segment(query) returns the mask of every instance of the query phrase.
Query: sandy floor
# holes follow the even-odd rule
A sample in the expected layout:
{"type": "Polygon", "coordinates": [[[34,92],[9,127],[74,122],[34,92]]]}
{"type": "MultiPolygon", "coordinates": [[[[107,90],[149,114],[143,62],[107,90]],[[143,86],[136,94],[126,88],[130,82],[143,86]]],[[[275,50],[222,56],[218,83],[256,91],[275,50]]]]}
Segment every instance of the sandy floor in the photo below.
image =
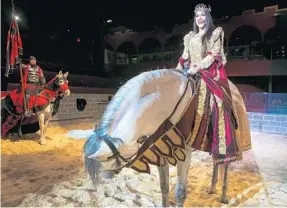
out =
{"type": "MultiPolygon", "coordinates": [[[[185,202],[185,207],[219,207],[223,205],[220,201],[221,191],[221,182],[218,183],[217,186],[216,194],[208,195],[208,190],[210,186],[211,182],[212,172],[211,161],[210,163],[202,164],[201,165],[197,164],[196,166],[191,168],[189,172],[188,183],[188,189],[187,198],[185,202]]],[[[252,168],[253,170],[249,169],[245,166],[241,170],[237,168],[230,168],[229,175],[229,188],[227,193],[229,200],[233,199],[234,203],[230,206],[235,207],[250,198],[260,190],[264,186],[262,178],[258,172],[252,168]]],[[[174,186],[172,186],[170,201],[174,202],[174,186]]]]}
{"type": "Polygon", "coordinates": [[[95,126],[92,124],[83,124],[66,127],[55,127],[47,129],[47,138],[48,144],[44,146],[40,145],[36,140],[38,136],[34,134],[25,136],[26,140],[21,141],[1,140],[2,161],[1,178],[1,206],[18,206],[28,193],[33,193],[37,192],[41,193],[49,191],[50,187],[55,184],[72,179],[80,173],[83,169],[82,156],[81,158],[83,143],[84,145],[85,140],[80,140],[76,141],[68,138],[65,135],[67,130],[80,128],[83,129],[91,129],[95,126]]]}
{"type": "MultiPolygon", "coordinates": [[[[28,139],[20,141],[2,140],[2,190],[1,195],[2,199],[1,206],[18,206],[28,193],[33,193],[44,194],[50,191],[53,185],[74,179],[83,175],[82,150],[85,140],[80,140],[76,141],[68,138],[64,135],[68,130],[75,129],[89,129],[93,128],[94,124],[84,124],[75,126],[49,128],[47,132],[48,142],[47,146],[41,146],[35,141],[36,135],[31,135],[28,139]]],[[[212,195],[208,195],[207,191],[211,181],[211,173],[212,169],[210,160],[209,162],[191,167],[188,182],[188,198],[184,206],[219,206],[223,205],[218,201],[221,193],[219,184],[217,194],[212,195]]],[[[247,156],[244,162],[240,164],[243,168],[231,168],[229,180],[229,188],[228,193],[229,197],[237,199],[233,206],[237,205],[248,198],[253,196],[261,187],[262,178],[254,166],[255,165],[247,166],[254,163],[247,156]],[[256,187],[251,190],[250,187],[256,187]]],[[[171,201],[173,201],[174,191],[174,185],[171,186],[171,201]]]]}

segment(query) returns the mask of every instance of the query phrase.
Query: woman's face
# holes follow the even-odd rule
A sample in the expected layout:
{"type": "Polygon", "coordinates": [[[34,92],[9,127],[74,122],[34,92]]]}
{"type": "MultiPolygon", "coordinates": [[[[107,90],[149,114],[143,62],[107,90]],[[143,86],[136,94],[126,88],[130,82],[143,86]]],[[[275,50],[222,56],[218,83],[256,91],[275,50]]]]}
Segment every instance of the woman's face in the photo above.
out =
{"type": "Polygon", "coordinates": [[[199,28],[202,29],[206,26],[206,15],[204,11],[197,11],[195,15],[196,23],[199,28]]]}

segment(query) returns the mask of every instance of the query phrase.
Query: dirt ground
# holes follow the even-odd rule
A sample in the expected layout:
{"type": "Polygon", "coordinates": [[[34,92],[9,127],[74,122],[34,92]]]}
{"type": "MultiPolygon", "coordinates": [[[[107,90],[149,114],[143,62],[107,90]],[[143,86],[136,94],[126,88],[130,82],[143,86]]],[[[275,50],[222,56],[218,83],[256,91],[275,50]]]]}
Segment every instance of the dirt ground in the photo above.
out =
{"type": "Polygon", "coordinates": [[[26,135],[24,140],[1,140],[1,164],[1,175],[2,173],[1,182],[1,206],[18,206],[28,193],[41,193],[48,192],[52,185],[75,178],[78,175],[83,171],[82,151],[85,140],[73,140],[65,136],[68,130],[75,129],[92,129],[95,124],[80,124],[78,125],[74,125],[62,127],[52,127],[47,129],[47,145],[44,146],[39,144],[37,140],[38,136],[37,134],[26,135]]]}
{"type": "MultiPolygon", "coordinates": [[[[224,205],[220,201],[222,184],[220,180],[217,185],[216,189],[216,193],[211,195],[207,193],[211,183],[212,171],[212,162],[204,164],[198,164],[195,166],[190,168],[189,172],[188,181],[187,198],[185,202],[185,207],[220,207],[224,205]]],[[[263,180],[259,173],[257,169],[252,167],[248,168],[245,164],[244,167],[231,167],[229,172],[228,183],[228,189],[227,194],[229,199],[231,203],[229,206],[235,207],[239,205],[259,192],[260,189],[264,189],[264,185],[263,180]]],[[[175,184],[171,188],[170,200],[175,203],[174,196],[174,192],[175,184]]]]}
{"type": "MultiPolygon", "coordinates": [[[[39,145],[36,139],[38,135],[28,135],[25,140],[16,141],[8,139],[6,140],[1,140],[2,159],[1,198],[1,206],[18,206],[26,196],[30,193],[44,194],[50,192],[54,184],[58,184],[65,181],[69,181],[83,176],[83,170],[82,151],[85,139],[77,140],[73,140],[65,136],[68,130],[75,129],[92,129],[95,124],[83,124],[73,125],[66,127],[50,127],[47,131],[47,136],[48,144],[45,146],[39,145]]],[[[245,161],[236,167],[231,167],[228,194],[230,198],[236,199],[235,206],[256,194],[261,187],[262,179],[251,156],[247,155],[245,161]]],[[[201,163],[191,162],[197,165],[191,167],[188,180],[188,196],[185,205],[186,207],[193,206],[219,206],[223,205],[219,202],[220,192],[220,185],[219,184],[217,194],[213,195],[206,194],[211,181],[212,163],[210,158],[210,162],[201,163]]],[[[172,181],[171,188],[170,200],[174,202],[174,184],[172,181]]],[[[170,179],[175,178],[173,172],[170,179]]]]}

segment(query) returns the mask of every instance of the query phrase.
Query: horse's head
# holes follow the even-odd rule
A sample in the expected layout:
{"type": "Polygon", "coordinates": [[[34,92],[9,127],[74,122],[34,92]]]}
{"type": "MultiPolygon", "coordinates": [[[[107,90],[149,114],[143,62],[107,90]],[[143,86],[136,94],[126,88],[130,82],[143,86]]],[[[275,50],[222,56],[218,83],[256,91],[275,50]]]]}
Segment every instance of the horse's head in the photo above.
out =
{"type": "MultiPolygon", "coordinates": [[[[99,123],[98,127],[89,137],[84,147],[85,155],[85,165],[93,181],[97,180],[100,171],[98,167],[102,167],[106,171],[116,172],[117,173],[131,161],[137,153],[139,149],[141,141],[149,136],[153,135],[160,126],[172,113],[179,100],[186,88],[187,79],[179,73],[174,72],[170,70],[157,70],[150,72],[145,72],[127,82],[115,95],[112,100],[106,108],[105,112],[99,123]]],[[[180,106],[181,110],[186,106],[180,106]]],[[[186,98],[185,102],[189,101],[186,98]]],[[[180,115],[179,113],[176,118],[180,115]]]]}
{"type": "Polygon", "coordinates": [[[67,72],[64,74],[63,75],[61,70],[57,75],[56,78],[55,83],[58,87],[60,93],[63,93],[64,96],[68,96],[70,95],[70,91],[68,83],[68,78],[67,80],[68,74],[68,72],[67,72]]]}

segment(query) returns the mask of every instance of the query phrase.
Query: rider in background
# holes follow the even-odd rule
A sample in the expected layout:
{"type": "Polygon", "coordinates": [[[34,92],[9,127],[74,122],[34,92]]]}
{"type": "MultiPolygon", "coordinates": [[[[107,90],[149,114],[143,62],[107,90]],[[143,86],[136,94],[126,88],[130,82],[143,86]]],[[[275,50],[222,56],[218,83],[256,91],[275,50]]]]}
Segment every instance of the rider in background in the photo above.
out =
{"type": "MultiPolygon", "coordinates": [[[[23,71],[24,69],[23,78],[24,85],[26,100],[28,104],[30,96],[35,96],[38,94],[39,94],[41,87],[46,84],[46,80],[42,70],[40,66],[37,65],[37,61],[35,57],[30,55],[29,62],[27,65],[23,64],[22,67],[23,71]]],[[[25,113],[27,116],[31,115],[31,110],[29,107],[29,105],[27,105],[27,109],[25,113]]]]}

